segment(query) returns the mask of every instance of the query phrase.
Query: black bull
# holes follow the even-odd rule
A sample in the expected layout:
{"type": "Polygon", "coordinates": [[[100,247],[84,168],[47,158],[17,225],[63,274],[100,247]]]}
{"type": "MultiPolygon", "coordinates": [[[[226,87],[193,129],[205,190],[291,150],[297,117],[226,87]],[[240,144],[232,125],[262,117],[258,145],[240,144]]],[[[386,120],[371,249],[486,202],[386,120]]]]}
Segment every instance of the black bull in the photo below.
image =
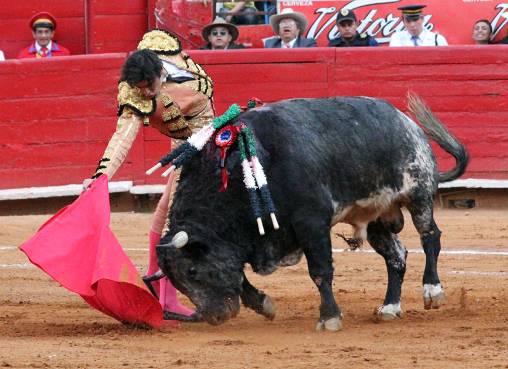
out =
{"type": "Polygon", "coordinates": [[[360,242],[366,239],[375,250],[385,258],[388,275],[388,285],[384,302],[378,309],[378,315],[386,320],[401,316],[400,297],[406,266],[407,251],[397,236],[405,222],[400,207],[406,207],[419,234],[426,257],[423,285],[424,306],[436,308],[443,302],[444,295],[437,272],[437,262],[440,249],[440,232],[433,218],[433,204],[438,183],[455,179],[464,172],[468,159],[466,149],[435,118],[427,107],[416,96],[409,96],[409,106],[429,136],[456,159],[456,167],[447,173],[438,173],[435,159],[425,133],[408,117],[385,101],[364,97],[286,100],[251,110],[240,115],[236,120],[245,123],[254,133],[259,160],[263,164],[277,212],[280,228],[276,232],[265,219],[266,236],[259,235],[243,181],[240,156],[235,145],[230,150],[226,165],[230,176],[227,191],[220,193],[219,149],[212,143],[208,143],[201,152],[184,165],[169,216],[170,229],[157,248],[159,265],[176,287],[192,301],[205,320],[212,324],[219,324],[236,315],[240,309],[239,297],[246,306],[269,318],[275,316],[275,307],[270,297],[250,284],[244,273],[244,266],[247,262],[257,274],[270,274],[279,266],[294,264],[305,254],[310,275],[321,295],[320,315],[317,329],[340,330],[342,314],[334,298],[332,289],[333,269],[330,229],[337,222],[350,223],[355,231],[355,238],[360,242]],[[172,241],[175,235],[183,231],[188,234],[188,243],[178,249],[172,241]]]}

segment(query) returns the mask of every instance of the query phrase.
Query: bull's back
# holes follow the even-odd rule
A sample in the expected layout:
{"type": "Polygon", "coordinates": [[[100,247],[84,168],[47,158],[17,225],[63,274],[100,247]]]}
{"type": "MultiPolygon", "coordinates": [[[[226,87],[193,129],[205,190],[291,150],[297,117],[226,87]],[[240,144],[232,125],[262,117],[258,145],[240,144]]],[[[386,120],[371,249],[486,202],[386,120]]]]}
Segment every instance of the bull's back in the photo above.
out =
{"type": "Polygon", "coordinates": [[[431,155],[430,148],[422,131],[411,120],[385,101],[363,97],[340,97],[324,99],[292,99],[269,105],[246,114],[248,120],[253,116],[251,124],[261,147],[265,152],[270,163],[270,177],[275,177],[278,184],[292,191],[296,189],[325,188],[331,191],[331,196],[347,202],[367,197],[376,189],[386,187],[397,189],[403,186],[402,170],[416,160],[416,147],[426,155],[431,155]]]}

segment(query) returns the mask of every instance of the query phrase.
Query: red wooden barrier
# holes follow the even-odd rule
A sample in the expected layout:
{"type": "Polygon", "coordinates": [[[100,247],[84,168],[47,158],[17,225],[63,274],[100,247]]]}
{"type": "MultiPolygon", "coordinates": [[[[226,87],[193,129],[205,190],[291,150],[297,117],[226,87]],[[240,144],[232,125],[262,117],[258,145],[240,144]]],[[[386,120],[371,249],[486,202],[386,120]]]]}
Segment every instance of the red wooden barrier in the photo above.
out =
{"type": "MultiPolygon", "coordinates": [[[[403,49],[327,49],[208,51],[191,51],[193,58],[202,64],[215,81],[215,105],[219,114],[234,102],[243,104],[253,96],[268,102],[291,97],[321,97],[339,95],[364,95],[384,98],[405,111],[405,94],[409,89],[421,95],[438,116],[468,146],[472,159],[465,177],[508,180],[508,46],[495,46],[403,49]]],[[[6,61],[1,64],[0,73],[0,162],[0,189],[78,183],[92,174],[116,123],[116,84],[124,53],[65,57],[42,61],[38,60],[6,61]]],[[[113,180],[132,180],[137,184],[164,182],[159,176],[145,177],[144,171],[169,149],[167,139],[151,128],[143,128],[126,162],[113,180]]],[[[452,166],[453,160],[436,148],[440,168],[452,166]]]]}

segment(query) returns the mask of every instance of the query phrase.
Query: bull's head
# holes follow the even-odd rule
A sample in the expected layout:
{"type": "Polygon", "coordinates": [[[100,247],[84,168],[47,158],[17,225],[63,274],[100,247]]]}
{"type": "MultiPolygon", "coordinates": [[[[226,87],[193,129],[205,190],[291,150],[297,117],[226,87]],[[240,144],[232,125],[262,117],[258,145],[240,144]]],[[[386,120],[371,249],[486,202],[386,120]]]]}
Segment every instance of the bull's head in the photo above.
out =
{"type": "Polygon", "coordinates": [[[197,306],[197,310],[208,323],[216,325],[222,323],[236,315],[240,308],[239,297],[243,280],[243,264],[231,245],[217,244],[226,241],[207,240],[190,237],[183,230],[173,236],[169,232],[161,241],[161,245],[157,246],[158,263],[162,270],[170,279],[176,288],[187,296],[197,306]]]}

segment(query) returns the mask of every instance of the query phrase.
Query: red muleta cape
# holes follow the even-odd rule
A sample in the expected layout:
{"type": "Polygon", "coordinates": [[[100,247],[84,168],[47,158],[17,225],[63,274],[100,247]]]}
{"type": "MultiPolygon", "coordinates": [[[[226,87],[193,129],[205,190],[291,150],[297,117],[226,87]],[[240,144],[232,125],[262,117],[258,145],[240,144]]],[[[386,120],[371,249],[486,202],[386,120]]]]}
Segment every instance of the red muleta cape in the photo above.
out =
{"type": "Polygon", "coordinates": [[[110,219],[110,208],[107,175],[102,175],[74,202],[61,210],[40,227],[37,233],[20,247],[33,264],[37,266],[66,288],[78,294],[92,307],[122,322],[139,325],[144,323],[159,329],[163,321],[163,312],[159,303],[146,288],[135,267],[125,253],[109,227],[110,219]]]}

